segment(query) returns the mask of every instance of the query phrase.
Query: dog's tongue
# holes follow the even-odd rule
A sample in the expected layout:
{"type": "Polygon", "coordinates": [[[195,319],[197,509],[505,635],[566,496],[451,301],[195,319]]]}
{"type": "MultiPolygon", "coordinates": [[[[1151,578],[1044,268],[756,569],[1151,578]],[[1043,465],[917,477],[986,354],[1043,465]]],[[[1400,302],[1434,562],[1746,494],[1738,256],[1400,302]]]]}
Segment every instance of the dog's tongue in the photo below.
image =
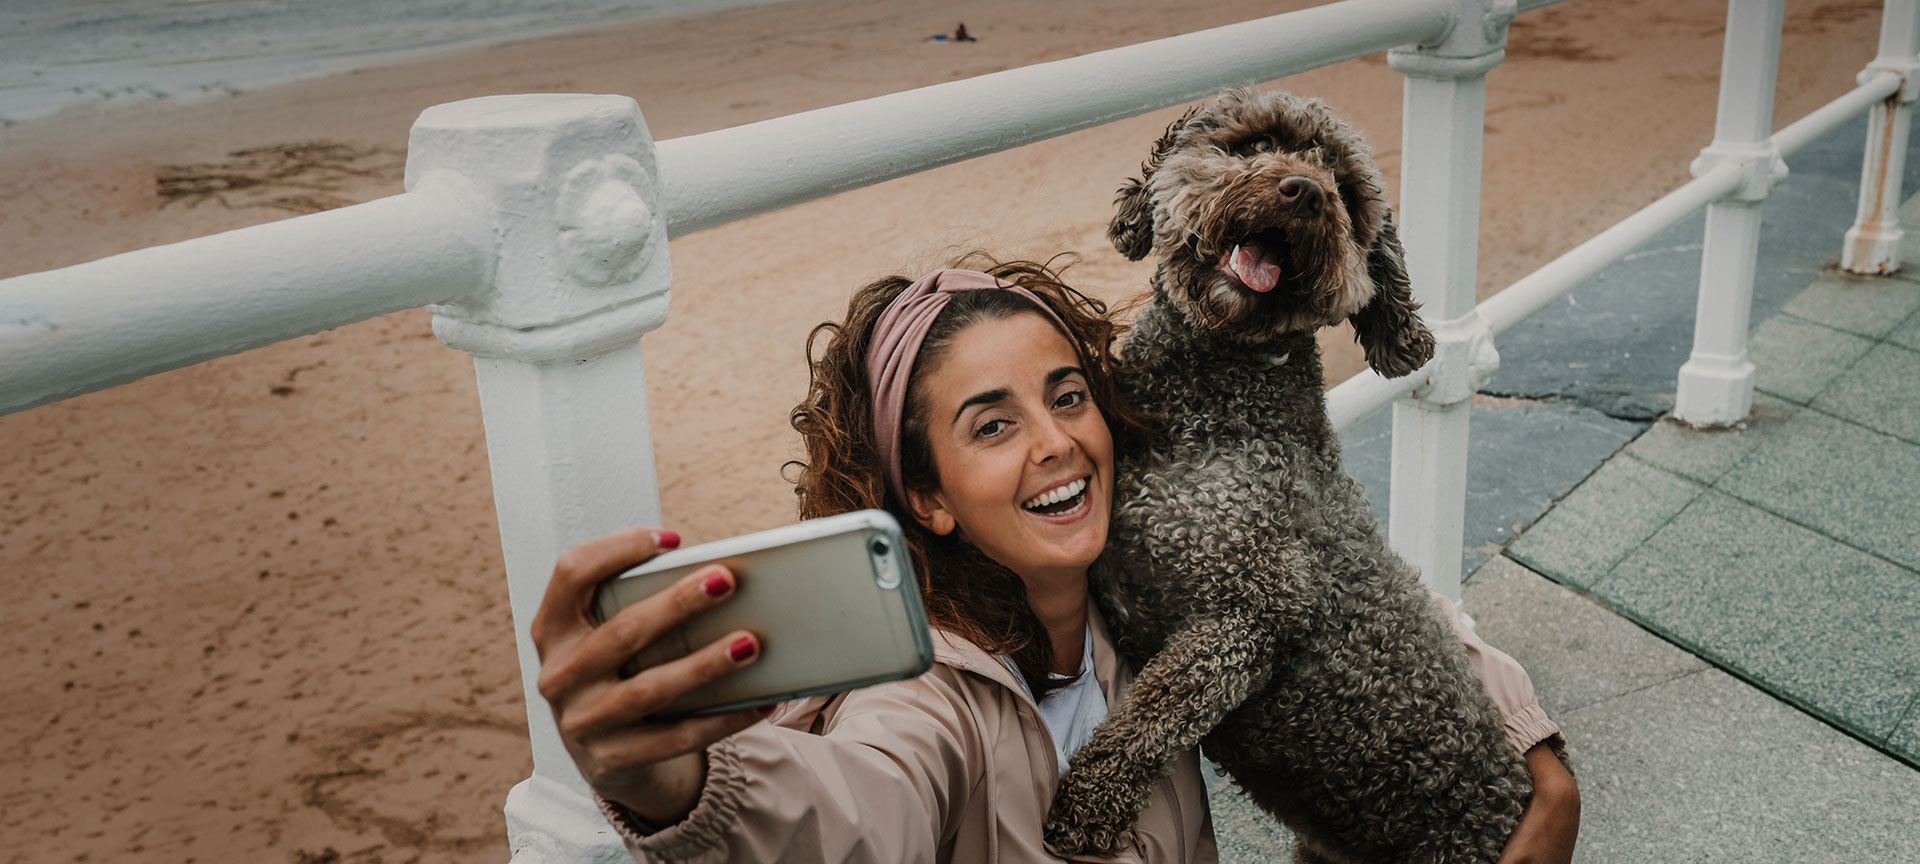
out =
{"type": "Polygon", "coordinates": [[[1265,250],[1256,243],[1244,243],[1234,248],[1229,257],[1229,268],[1240,281],[1253,291],[1264,293],[1273,289],[1279,280],[1280,266],[1267,257],[1265,250]]]}

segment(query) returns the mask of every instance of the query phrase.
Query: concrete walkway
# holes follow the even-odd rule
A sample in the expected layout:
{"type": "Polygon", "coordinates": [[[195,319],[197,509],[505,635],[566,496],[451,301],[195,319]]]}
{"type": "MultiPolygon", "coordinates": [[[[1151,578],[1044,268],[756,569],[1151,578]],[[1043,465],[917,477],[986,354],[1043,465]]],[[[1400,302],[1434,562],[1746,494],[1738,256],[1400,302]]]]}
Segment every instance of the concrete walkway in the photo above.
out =
{"type": "MultiPolygon", "coordinates": [[[[1502,340],[1503,369],[1474,405],[1465,602],[1485,638],[1527,667],[1546,710],[1565,730],[1584,800],[1578,862],[1920,862],[1920,334],[1920,227],[1910,230],[1904,258],[1914,269],[1895,278],[1859,279],[1826,271],[1850,220],[1864,123],[1855,123],[1802,152],[1766,210],[1752,356],[1760,371],[1755,412],[1741,429],[1702,432],[1668,422],[1674,376],[1690,342],[1701,220],[1681,224],[1502,340]]],[[[1225,861],[1286,861],[1291,839],[1225,782],[1213,784],[1214,813],[1225,861]]],[[[1377,417],[1344,437],[1349,468],[1385,508],[1388,424],[1377,417]]],[[[1903,225],[1920,226],[1920,197],[1903,208],[1903,225]]],[[[1919,136],[1908,157],[1910,190],[1920,158],[1919,136]]]]}
{"type": "MultiPolygon", "coordinates": [[[[1576,593],[1503,556],[1491,559],[1471,580],[1464,594],[1484,637],[1528,668],[1544,708],[1564,729],[1582,793],[1582,826],[1576,862],[1920,862],[1920,772],[1576,593]]],[[[1213,786],[1214,818],[1225,862],[1287,861],[1292,842],[1288,834],[1223,780],[1213,786]]]]}
{"type": "Polygon", "coordinates": [[[1920,285],[1895,279],[1829,280],[1815,283],[1754,333],[1761,397],[1745,429],[1701,433],[1670,422],[1656,425],[1614,457],[1508,549],[1511,558],[1585,594],[1723,668],[1913,765],[1920,763],[1920,489],[1920,285]]]}

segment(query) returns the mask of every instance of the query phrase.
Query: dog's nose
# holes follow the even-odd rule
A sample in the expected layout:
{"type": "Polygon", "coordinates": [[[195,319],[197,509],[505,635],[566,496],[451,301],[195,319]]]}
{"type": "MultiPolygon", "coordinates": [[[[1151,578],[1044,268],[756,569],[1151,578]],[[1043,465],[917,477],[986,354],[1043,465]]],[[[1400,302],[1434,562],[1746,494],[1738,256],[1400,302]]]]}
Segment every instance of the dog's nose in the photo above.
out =
{"type": "Polygon", "coordinates": [[[1283,202],[1309,204],[1317,202],[1320,196],[1320,188],[1311,179],[1298,175],[1284,177],[1278,184],[1278,194],[1283,202]]]}

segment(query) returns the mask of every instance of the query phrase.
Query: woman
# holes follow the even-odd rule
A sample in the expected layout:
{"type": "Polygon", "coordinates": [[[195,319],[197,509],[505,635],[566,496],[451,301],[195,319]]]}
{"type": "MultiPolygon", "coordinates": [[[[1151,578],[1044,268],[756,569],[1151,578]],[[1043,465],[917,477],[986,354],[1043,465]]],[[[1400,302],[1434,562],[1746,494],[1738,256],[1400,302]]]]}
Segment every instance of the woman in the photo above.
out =
{"type": "MultiPolygon", "coordinates": [[[[1143,446],[1150,432],[1116,395],[1113,326],[1103,305],[1068,288],[1043,266],[1018,263],[977,271],[941,270],[917,282],[891,277],[856,291],[843,324],[815,328],[827,341],[793,421],[808,446],[796,483],[802,518],[885,506],[905,527],[936,638],[936,665],[920,678],[725,716],[649,724],[648,711],[753,661],[762,647],[752,633],[737,632],[683,659],[621,682],[615,672],[624,659],[685,618],[723,602],[735,583],[722,567],[702,571],[595,628],[584,615],[596,582],[679,542],[673,531],[636,529],[590,541],[563,554],[532,629],[543,662],[539,684],[574,759],[638,860],[1046,861],[1041,828],[1061,766],[1132,680],[1088,599],[1087,570],[1105,544],[1116,447],[1143,446]]],[[[1461,628],[1455,625],[1532,774],[1536,792],[1501,861],[1569,861],[1578,822],[1578,791],[1553,750],[1560,742],[1517,664],[1461,628]]],[[[1216,856],[1197,755],[1189,751],[1157,787],[1138,823],[1138,860],[1211,862],[1216,856]]]]}

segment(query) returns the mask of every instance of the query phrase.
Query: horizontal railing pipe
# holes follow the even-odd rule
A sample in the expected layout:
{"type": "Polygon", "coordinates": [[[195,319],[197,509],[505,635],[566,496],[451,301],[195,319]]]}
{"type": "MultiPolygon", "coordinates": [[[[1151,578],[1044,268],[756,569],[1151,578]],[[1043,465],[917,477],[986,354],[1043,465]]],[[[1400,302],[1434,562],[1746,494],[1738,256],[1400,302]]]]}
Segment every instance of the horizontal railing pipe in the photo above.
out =
{"type": "Polygon", "coordinates": [[[1425,371],[1395,379],[1387,379],[1370,369],[1364,369],[1327,392],[1326,399],[1330,421],[1337,432],[1344,432],[1426,383],[1427,377],[1425,371]]]}
{"type": "Polygon", "coordinates": [[[1495,335],[1507,331],[1569,292],[1574,287],[1665,229],[1680,222],[1735,189],[1742,180],[1740,169],[1725,163],[1669,193],[1494,295],[1478,307],[1495,335]]]}
{"type": "MultiPolygon", "coordinates": [[[[1737,168],[1725,164],[1684,185],[1509,286],[1477,307],[1496,335],[1509,330],[1663,230],[1683,220],[1736,188],[1742,179],[1737,168]]],[[[1772,141],[1782,156],[1790,154],[1899,91],[1901,76],[1887,72],[1835,99],[1773,134],[1772,141]]],[[[1331,389],[1327,395],[1329,414],[1336,431],[1345,431],[1426,383],[1423,373],[1387,380],[1368,368],[1331,389]]]]}
{"type": "Polygon", "coordinates": [[[122,254],[75,266],[0,280],[0,414],[20,411],[194,363],[398,311],[448,300],[487,284],[494,254],[487,206],[457,180],[449,178],[422,189],[361,204],[122,254]]]}
{"type": "MultiPolygon", "coordinates": [[[[1737,167],[1721,166],[1682,186],[1521,279],[1476,307],[1496,336],[1528,318],[1661,231],[1681,221],[1732,190],[1741,180],[1737,167]]],[[[1345,431],[1426,383],[1424,371],[1397,379],[1385,379],[1368,368],[1331,389],[1327,395],[1329,415],[1336,431],[1345,431]]]]}
{"type": "Polygon", "coordinates": [[[1855,116],[1865,112],[1898,92],[1903,84],[1901,76],[1895,73],[1887,72],[1879,75],[1773,134],[1770,139],[1783,157],[1791,154],[1855,116]]]}
{"type": "Polygon", "coordinates": [[[1446,0],[1348,0],[1323,6],[805,112],[658,143],[669,236],[676,237],[782,207],[1087,128],[1198,98],[1230,85],[1266,81],[1400,45],[1429,41],[1447,30],[1451,3],[1446,0]],[[754,166],[750,180],[742,181],[743,166],[754,166]]]}

